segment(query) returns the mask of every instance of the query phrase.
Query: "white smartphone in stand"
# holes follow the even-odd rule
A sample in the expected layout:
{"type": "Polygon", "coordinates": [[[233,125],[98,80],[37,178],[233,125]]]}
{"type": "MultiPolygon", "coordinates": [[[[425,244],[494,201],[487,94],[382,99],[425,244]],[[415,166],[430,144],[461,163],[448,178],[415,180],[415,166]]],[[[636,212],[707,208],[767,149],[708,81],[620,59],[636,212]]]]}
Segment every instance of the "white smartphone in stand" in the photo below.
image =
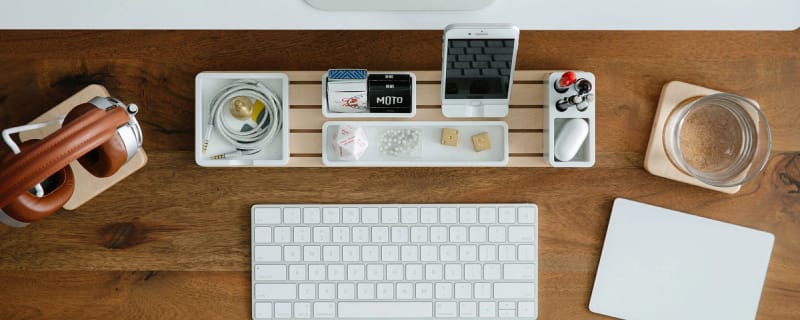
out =
{"type": "Polygon", "coordinates": [[[519,28],[509,24],[453,24],[446,27],[444,34],[441,90],[442,112],[445,117],[507,117],[519,38],[519,28]]]}

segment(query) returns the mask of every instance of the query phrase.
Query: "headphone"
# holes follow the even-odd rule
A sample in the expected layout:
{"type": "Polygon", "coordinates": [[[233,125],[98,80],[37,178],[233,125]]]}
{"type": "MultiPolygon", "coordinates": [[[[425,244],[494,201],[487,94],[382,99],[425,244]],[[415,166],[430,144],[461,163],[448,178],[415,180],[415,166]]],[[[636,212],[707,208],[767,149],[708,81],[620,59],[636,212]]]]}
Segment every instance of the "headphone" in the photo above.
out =
{"type": "Polygon", "coordinates": [[[126,105],[116,99],[108,97],[96,97],[90,101],[74,108],[64,117],[62,128],[41,140],[30,140],[21,144],[19,152],[8,156],[0,162],[0,222],[15,227],[24,227],[30,223],[47,217],[62,207],[71,197],[75,189],[75,179],[69,164],[75,160],[92,175],[99,177],[108,177],[114,174],[126,163],[135,156],[142,144],[142,135],[140,126],[135,116],[139,108],[134,104],[126,105]],[[50,186],[48,193],[40,192],[35,196],[30,190],[35,189],[41,191],[41,184],[50,186]]]}

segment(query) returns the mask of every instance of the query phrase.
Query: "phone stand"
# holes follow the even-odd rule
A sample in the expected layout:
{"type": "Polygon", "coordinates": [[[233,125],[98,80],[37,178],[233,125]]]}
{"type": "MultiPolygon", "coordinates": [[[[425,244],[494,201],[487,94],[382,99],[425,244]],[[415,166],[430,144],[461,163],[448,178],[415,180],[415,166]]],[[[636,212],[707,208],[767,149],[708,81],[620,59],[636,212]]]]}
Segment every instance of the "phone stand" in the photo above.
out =
{"type": "MultiPolygon", "coordinates": [[[[644,160],[644,168],[649,172],[654,175],[673,180],[690,184],[704,188],[731,194],[738,192],[741,186],[729,187],[717,187],[706,184],[699,180],[685,173],[676,167],[669,159],[664,149],[663,141],[665,124],[672,111],[676,108],[684,101],[690,98],[718,93],[721,92],[715,90],[678,81],[673,81],[664,85],[661,94],[644,160]]],[[[757,102],[750,100],[755,105],[759,107],[757,102]]]]}
{"type": "MultiPolygon", "coordinates": [[[[144,166],[147,162],[148,158],[143,148],[140,148],[136,155],[119,169],[114,175],[104,178],[99,178],[91,174],[76,162],[70,164],[72,170],[75,177],[75,190],[72,196],[63,208],[69,210],[74,210],[144,166]]],[[[106,88],[100,85],[93,84],[83,89],[30,122],[33,123],[48,122],[66,114],[73,108],[98,96],[108,97],[110,95],[106,88]]],[[[59,129],[57,126],[49,126],[41,129],[20,132],[20,141],[43,138],[59,129]]]]}

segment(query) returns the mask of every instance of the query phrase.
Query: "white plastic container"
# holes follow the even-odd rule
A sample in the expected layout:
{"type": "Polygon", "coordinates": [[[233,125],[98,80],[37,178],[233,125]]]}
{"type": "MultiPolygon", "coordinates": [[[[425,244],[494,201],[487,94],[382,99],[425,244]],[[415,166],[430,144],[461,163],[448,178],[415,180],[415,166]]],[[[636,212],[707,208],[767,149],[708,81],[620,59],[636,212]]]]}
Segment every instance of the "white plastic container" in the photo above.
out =
{"type": "Polygon", "coordinates": [[[592,84],[592,88],[588,93],[594,95],[594,99],[590,101],[587,110],[579,111],[573,106],[562,112],[556,109],[556,102],[563,98],[577,93],[576,89],[570,88],[566,93],[559,93],[554,89],[554,85],[565,71],[557,71],[545,76],[544,132],[543,136],[544,158],[547,163],[554,167],[592,167],[595,162],[595,132],[596,86],[595,76],[590,72],[575,71],[577,79],[588,79],[592,84]],[[561,161],[554,156],[555,142],[565,124],[574,118],[583,119],[588,123],[588,134],[573,158],[568,161],[561,161]]]}
{"type": "Polygon", "coordinates": [[[249,166],[255,167],[282,166],[288,164],[289,158],[289,83],[288,76],[284,73],[254,72],[200,72],[195,79],[195,160],[198,165],[206,167],[249,166]],[[212,131],[207,150],[204,154],[202,150],[205,131],[208,125],[212,100],[219,90],[230,83],[243,79],[259,80],[280,99],[282,106],[281,116],[282,120],[282,127],[279,132],[266,148],[257,153],[233,159],[210,159],[214,155],[233,151],[235,148],[224,140],[216,130],[212,131]]]}
{"type": "Polygon", "coordinates": [[[488,167],[497,167],[506,166],[509,158],[508,125],[503,121],[342,121],[329,121],[324,124],[322,130],[322,161],[327,166],[352,167],[473,167],[477,166],[488,167]],[[416,128],[422,130],[421,149],[418,157],[399,157],[382,154],[380,150],[381,136],[387,129],[416,128]],[[333,133],[341,125],[349,125],[362,128],[369,139],[369,146],[363,156],[358,160],[340,160],[334,153],[331,144],[333,133]],[[491,149],[479,152],[474,151],[472,136],[487,131],[491,140],[491,149]],[[459,144],[455,147],[441,144],[441,134],[443,128],[451,128],[459,130],[459,144]]]}
{"type": "Polygon", "coordinates": [[[322,76],[322,88],[321,92],[322,110],[323,116],[327,118],[411,118],[416,115],[417,105],[417,90],[416,77],[413,72],[370,72],[367,74],[405,74],[410,75],[412,82],[412,94],[411,113],[372,113],[368,112],[354,113],[342,113],[329,111],[327,95],[327,71],[322,76]]]}

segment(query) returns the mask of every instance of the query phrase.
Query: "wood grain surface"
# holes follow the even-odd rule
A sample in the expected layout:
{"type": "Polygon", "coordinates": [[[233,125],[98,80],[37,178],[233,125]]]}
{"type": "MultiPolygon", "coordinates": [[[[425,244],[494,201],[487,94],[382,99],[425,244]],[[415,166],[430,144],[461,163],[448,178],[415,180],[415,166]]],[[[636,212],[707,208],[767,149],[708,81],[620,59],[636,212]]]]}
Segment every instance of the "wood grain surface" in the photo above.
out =
{"type": "Polygon", "coordinates": [[[139,104],[149,165],[75,211],[63,211],[21,230],[0,226],[0,319],[246,319],[250,317],[249,250],[249,206],[258,203],[366,203],[533,202],[539,204],[540,319],[604,319],[587,308],[613,198],[622,197],[771,232],[776,238],[757,319],[800,319],[800,58],[800,32],[522,32],[518,60],[518,70],[580,69],[594,72],[598,79],[597,166],[586,169],[524,168],[200,168],[193,161],[194,77],[200,71],[323,70],[332,67],[361,67],[378,70],[439,70],[442,32],[419,31],[0,31],[0,129],[26,123],[90,83],[104,84],[115,97],[139,104]],[[773,129],[773,154],[764,172],[732,196],[652,176],[641,167],[661,87],[670,80],[679,80],[749,97],[759,102],[773,129]]]}

